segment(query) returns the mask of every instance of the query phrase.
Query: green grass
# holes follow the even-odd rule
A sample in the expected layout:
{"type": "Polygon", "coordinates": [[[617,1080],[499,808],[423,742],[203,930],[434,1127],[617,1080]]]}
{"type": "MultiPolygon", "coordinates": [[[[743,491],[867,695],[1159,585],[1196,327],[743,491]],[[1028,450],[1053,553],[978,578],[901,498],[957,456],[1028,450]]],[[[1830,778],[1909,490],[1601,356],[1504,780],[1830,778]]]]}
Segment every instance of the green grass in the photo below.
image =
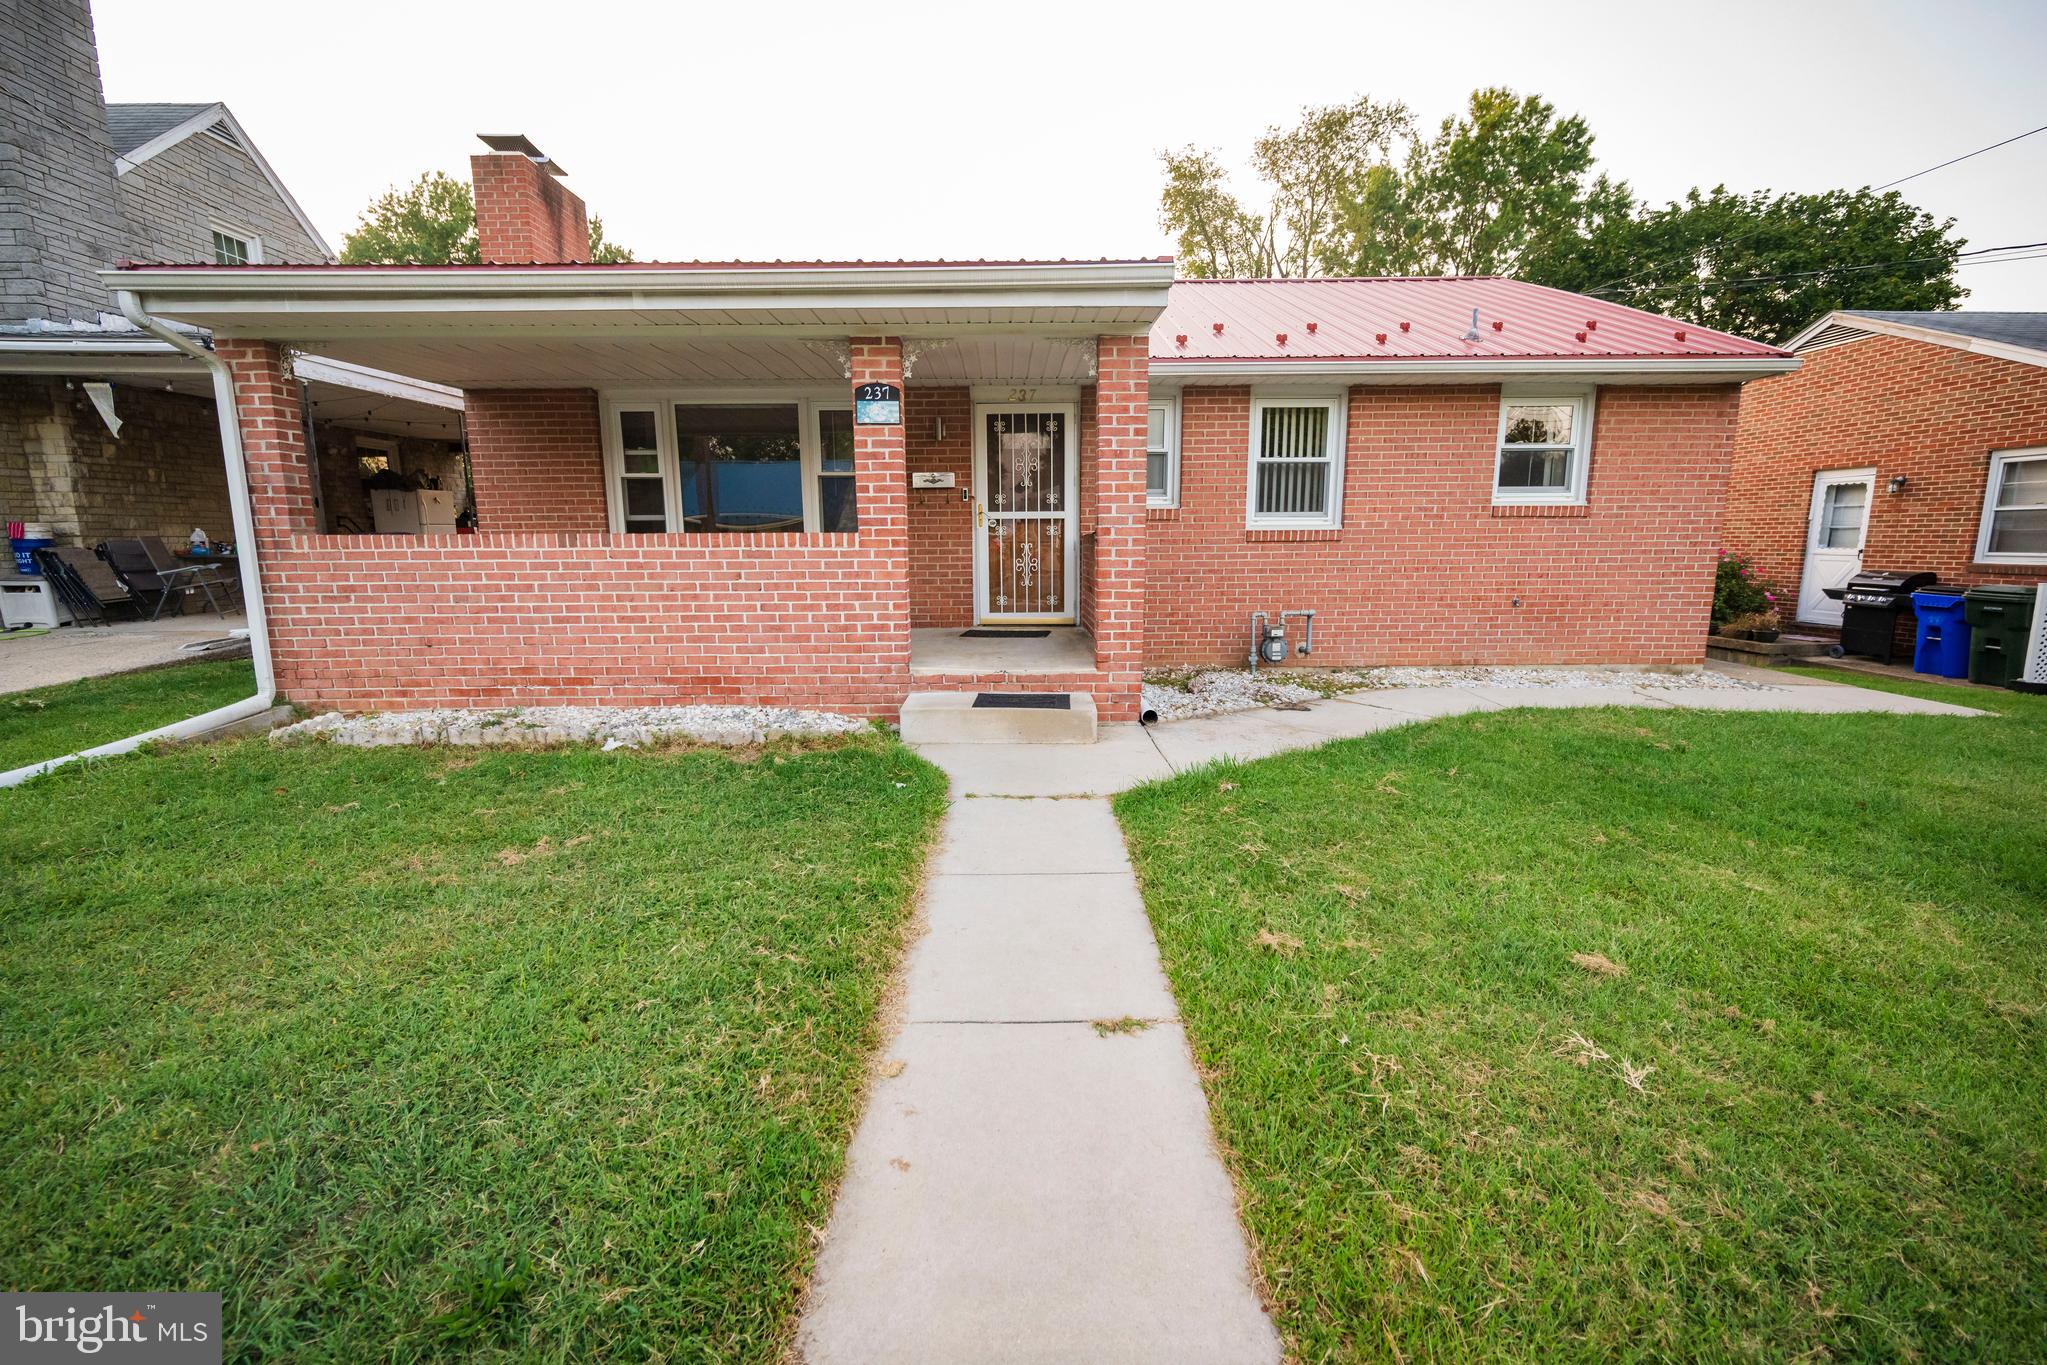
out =
{"type": "Polygon", "coordinates": [[[0,772],[54,758],[181,720],[253,695],[253,666],[246,660],[217,660],[90,679],[26,691],[0,694],[0,772]]]}
{"type": "Polygon", "coordinates": [[[836,1182],[925,847],[943,806],[943,778],[890,740],[867,735],[832,747],[757,753],[276,749],[259,740],[73,767],[0,797],[0,1155],[9,1192],[0,1210],[0,1282],[12,1290],[136,1286],[223,1291],[230,1360],[771,1360],[778,1356],[836,1182]]]}
{"type": "Polygon", "coordinates": [[[1995,719],[1627,711],[1521,712],[1451,719],[1249,765],[1212,768],[1127,794],[1117,802],[1282,1328],[1300,1359],[2037,1359],[2047,1322],[2047,699],[1932,687],[1925,694],[1999,710],[1995,719]],[[1603,953],[1624,975],[1573,961],[1603,953]]]}

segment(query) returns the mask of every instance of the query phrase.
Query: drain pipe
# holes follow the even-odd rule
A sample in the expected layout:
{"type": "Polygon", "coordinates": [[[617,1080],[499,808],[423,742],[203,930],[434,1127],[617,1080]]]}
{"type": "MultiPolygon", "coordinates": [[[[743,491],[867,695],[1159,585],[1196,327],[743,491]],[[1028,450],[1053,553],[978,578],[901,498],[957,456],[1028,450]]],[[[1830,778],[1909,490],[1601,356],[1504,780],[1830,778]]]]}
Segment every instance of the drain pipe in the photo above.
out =
{"type": "Polygon", "coordinates": [[[201,362],[211,373],[228,485],[232,521],[256,683],[254,696],[191,718],[57,758],[0,773],[0,788],[11,787],[75,760],[116,756],[157,740],[177,740],[201,735],[269,710],[275,702],[275,681],[260,579],[258,551],[232,379],[226,363],[204,345],[148,314],[133,291],[116,291],[119,310],[133,326],[201,362]]]}

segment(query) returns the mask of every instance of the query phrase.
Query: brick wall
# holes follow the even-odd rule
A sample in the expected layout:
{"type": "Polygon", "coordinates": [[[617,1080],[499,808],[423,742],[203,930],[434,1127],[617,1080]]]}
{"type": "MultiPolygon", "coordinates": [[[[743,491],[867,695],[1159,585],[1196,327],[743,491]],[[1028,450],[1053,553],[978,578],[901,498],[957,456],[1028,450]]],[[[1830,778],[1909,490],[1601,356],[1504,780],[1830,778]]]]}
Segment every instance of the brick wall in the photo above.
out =
{"type": "Polygon", "coordinates": [[[213,223],[258,236],[264,263],[316,263],[327,259],[248,152],[201,132],[185,139],[117,178],[120,209],[130,231],[126,252],[138,259],[175,263],[211,262],[213,258],[213,223]]]}
{"type": "Polygon", "coordinates": [[[1182,397],[1181,507],[1148,512],[1145,659],[1152,666],[1239,662],[1247,653],[1251,611],[1315,608],[1315,664],[1604,663],[1697,664],[1703,659],[1723,493],[1734,439],[1737,388],[1605,387],[1598,396],[1585,508],[1499,509],[1490,505],[1500,389],[1475,387],[1354,388],[1350,391],[1342,529],[1331,531],[1253,532],[1244,528],[1250,391],[1242,388],[1187,388],[1182,397]]]}
{"type": "MultiPolygon", "coordinates": [[[[1795,603],[1802,573],[1814,476],[1822,470],[1876,468],[1862,561],[1870,570],[1935,571],[1946,584],[2047,582],[2047,565],[1978,564],[1974,560],[1991,454],[1997,450],[2047,445],[2047,369],[1902,338],[1879,336],[1806,354],[1800,371],[1750,384],[1744,392],[1728,500],[1727,547],[1753,555],[1762,574],[1782,584],[1788,602],[1795,603]],[[1885,492],[1887,481],[1902,474],[1909,481],[1901,495],[1885,492]]],[[[1913,624],[1901,621],[1900,645],[1913,624]]]]}
{"type": "Polygon", "coordinates": [[[554,263],[587,261],[589,241],[586,209],[582,200],[527,156],[516,153],[487,153],[471,157],[472,181],[480,255],[483,263],[554,263]]]}
{"type": "Polygon", "coordinates": [[[973,619],[972,566],[974,528],[972,504],[962,496],[972,490],[972,407],[969,388],[906,388],[904,395],[908,468],[913,472],[937,471],[955,475],[955,488],[909,491],[909,562],[912,627],[968,627],[973,619]],[[941,419],[946,429],[943,441],[936,437],[936,425],[941,419]]]}
{"type": "MultiPolygon", "coordinates": [[[[395,540],[309,534],[311,511],[301,430],[281,414],[292,383],[275,346],[221,339],[216,346],[235,371],[280,687],[292,700],[316,708],[762,702],[889,717],[908,691],[909,595],[903,428],[861,427],[855,435],[859,534],[609,535],[602,530],[602,487],[595,488],[598,527],[395,540]]],[[[541,441],[513,419],[523,412],[560,444],[563,462],[574,466],[588,455],[595,410],[587,395],[550,393],[555,400],[582,401],[589,420],[579,425],[524,394],[494,408],[501,421],[476,424],[478,394],[471,394],[471,436],[479,498],[504,446],[541,441]]],[[[854,382],[900,382],[900,345],[870,338],[853,343],[854,382]]],[[[499,520],[542,522],[541,512],[501,501],[510,488],[546,489],[537,479],[515,485],[500,481],[499,520]]]]}
{"type": "Polygon", "coordinates": [[[593,390],[549,389],[541,390],[471,390],[464,395],[479,530],[491,532],[605,532],[608,528],[598,398],[593,390]]]}
{"type": "Polygon", "coordinates": [[[0,511],[6,519],[49,522],[64,543],[92,544],[112,536],[157,535],[181,544],[196,525],[218,539],[233,534],[214,405],[207,399],[118,384],[114,389],[116,411],[123,420],[122,436],[116,441],[81,388],[66,388],[63,379],[0,375],[0,511]]]}

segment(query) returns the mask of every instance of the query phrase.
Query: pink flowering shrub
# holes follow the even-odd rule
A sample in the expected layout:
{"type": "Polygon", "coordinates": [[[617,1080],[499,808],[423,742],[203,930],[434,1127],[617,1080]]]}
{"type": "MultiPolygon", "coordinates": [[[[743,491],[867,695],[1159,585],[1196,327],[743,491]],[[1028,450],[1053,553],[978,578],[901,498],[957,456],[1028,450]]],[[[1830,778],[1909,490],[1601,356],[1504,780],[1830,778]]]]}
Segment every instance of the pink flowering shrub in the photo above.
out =
{"type": "Polygon", "coordinates": [[[1759,616],[1774,617],[1779,596],[1776,585],[1764,579],[1755,569],[1747,556],[1722,550],[1719,555],[1711,620],[1716,628],[1736,619],[1759,616]]]}

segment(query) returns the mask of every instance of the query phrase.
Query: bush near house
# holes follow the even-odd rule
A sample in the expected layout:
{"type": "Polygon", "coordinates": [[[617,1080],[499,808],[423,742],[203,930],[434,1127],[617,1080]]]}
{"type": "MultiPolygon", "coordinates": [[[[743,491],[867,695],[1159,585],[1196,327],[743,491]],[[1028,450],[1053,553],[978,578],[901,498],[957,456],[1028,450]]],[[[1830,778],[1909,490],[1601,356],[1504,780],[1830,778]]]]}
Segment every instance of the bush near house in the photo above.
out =
{"type": "Polygon", "coordinates": [[[1778,586],[1760,576],[1749,556],[1723,551],[1718,556],[1711,620],[1716,629],[1740,619],[1776,618],[1780,593],[1778,586]]]}
{"type": "Polygon", "coordinates": [[[2038,819],[2047,764],[2047,699],[1942,688],[1925,694],[1999,710],[1999,719],[1639,711],[1523,712],[1456,718],[1265,762],[1199,771],[1117,801],[1281,1327],[1299,1359],[2013,1359],[2035,1357],[2047,1327],[2047,854],[2038,819]]]}
{"type": "Polygon", "coordinates": [[[857,1112],[876,1017],[944,790],[938,773],[877,735],[827,748],[746,753],[274,748],[259,740],[69,768],[0,797],[0,1156],[9,1188],[0,1216],[0,1281],[15,1290],[147,1286],[222,1291],[230,1361],[777,1359],[857,1112]]]}

